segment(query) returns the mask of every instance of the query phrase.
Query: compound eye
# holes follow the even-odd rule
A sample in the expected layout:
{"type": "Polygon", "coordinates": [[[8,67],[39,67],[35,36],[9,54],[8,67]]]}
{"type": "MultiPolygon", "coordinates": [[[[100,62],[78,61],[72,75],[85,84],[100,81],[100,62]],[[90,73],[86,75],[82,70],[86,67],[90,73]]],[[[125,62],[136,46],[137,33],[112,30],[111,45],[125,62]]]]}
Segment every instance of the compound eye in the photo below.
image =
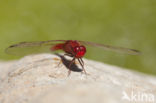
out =
{"type": "Polygon", "coordinates": [[[86,52],[86,48],[83,46],[77,46],[79,47],[75,47],[74,50],[74,52],[77,54],[75,56],[78,58],[80,58],[84,56],[86,52]]]}
{"type": "Polygon", "coordinates": [[[80,51],[80,46],[79,48],[78,46],[74,48],[74,52],[77,53],[80,51]]]}
{"type": "Polygon", "coordinates": [[[84,46],[80,46],[80,51],[81,51],[85,53],[86,52],[86,48],[84,46]]]}

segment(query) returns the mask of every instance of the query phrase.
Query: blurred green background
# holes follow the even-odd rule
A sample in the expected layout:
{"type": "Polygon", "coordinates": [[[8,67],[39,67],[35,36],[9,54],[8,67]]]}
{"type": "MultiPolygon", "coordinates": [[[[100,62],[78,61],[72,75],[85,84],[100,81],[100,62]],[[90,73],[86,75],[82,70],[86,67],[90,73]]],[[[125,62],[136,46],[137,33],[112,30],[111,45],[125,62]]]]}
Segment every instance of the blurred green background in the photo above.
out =
{"type": "Polygon", "coordinates": [[[0,0],[0,59],[3,60],[15,59],[15,56],[8,55],[4,53],[4,49],[10,45],[23,41],[34,41],[45,40],[70,39],[90,41],[99,43],[136,49],[140,50],[142,53],[142,55],[137,56],[117,53],[105,51],[98,49],[94,48],[90,48],[87,52],[86,58],[104,62],[110,64],[132,69],[143,72],[151,74],[156,75],[156,0],[0,0]]]}

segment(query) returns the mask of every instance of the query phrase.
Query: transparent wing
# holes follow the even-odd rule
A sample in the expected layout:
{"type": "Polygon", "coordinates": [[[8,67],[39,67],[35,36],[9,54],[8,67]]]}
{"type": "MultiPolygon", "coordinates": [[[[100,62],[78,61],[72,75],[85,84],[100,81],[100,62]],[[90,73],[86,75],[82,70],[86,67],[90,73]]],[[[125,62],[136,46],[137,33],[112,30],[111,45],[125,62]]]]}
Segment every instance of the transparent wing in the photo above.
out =
{"type": "Polygon", "coordinates": [[[105,50],[109,50],[112,51],[125,53],[133,55],[137,55],[141,53],[138,51],[139,50],[125,48],[121,47],[116,47],[108,45],[95,43],[86,41],[77,41],[84,45],[92,46],[101,48],[105,50]]]}
{"type": "Polygon", "coordinates": [[[63,43],[67,40],[50,40],[48,41],[42,41],[28,42],[21,42],[17,44],[12,45],[7,48],[6,48],[5,52],[8,54],[17,55],[21,56],[31,54],[40,53],[44,53],[51,52],[50,48],[55,45],[59,43],[63,43]]]}

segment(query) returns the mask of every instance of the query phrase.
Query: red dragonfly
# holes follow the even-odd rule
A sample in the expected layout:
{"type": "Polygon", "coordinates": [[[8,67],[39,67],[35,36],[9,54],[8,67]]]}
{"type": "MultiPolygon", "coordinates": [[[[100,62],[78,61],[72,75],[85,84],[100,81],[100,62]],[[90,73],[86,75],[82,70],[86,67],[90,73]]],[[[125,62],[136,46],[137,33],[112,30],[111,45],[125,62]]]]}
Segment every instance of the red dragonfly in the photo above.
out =
{"type": "Polygon", "coordinates": [[[74,58],[72,59],[71,63],[70,61],[68,74],[69,76],[71,71],[70,66],[75,62],[76,58],[79,62],[85,74],[86,74],[86,72],[84,68],[84,63],[82,59],[82,58],[85,54],[86,53],[86,49],[85,45],[96,47],[99,47],[105,50],[109,50],[114,51],[121,52],[134,55],[140,54],[140,52],[136,50],[132,49],[125,48],[121,47],[117,47],[101,44],[86,41],[70,40],[50,40],[48,41],[27,42],[21,42],[17,44],[9,46],[6,50],[6,53],[17,55],[23,55],[32,54],[38,52],[51,52],[59,50],[62,50],[66,53],[64,54],[74,58]]]}

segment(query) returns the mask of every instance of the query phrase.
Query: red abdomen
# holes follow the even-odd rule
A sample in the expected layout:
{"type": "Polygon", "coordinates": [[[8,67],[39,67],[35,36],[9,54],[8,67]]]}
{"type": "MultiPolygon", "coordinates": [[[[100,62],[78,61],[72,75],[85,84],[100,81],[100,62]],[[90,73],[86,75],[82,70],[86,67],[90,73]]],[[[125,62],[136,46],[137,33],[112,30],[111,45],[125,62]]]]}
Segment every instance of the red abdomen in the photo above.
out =
{"type": "Polygon", "coordinates": [[[64,43],[59,43],[61,44],[57,44],[51,47],[50,50],[52,51],[59,50],[63,49],[64,43]]]}

